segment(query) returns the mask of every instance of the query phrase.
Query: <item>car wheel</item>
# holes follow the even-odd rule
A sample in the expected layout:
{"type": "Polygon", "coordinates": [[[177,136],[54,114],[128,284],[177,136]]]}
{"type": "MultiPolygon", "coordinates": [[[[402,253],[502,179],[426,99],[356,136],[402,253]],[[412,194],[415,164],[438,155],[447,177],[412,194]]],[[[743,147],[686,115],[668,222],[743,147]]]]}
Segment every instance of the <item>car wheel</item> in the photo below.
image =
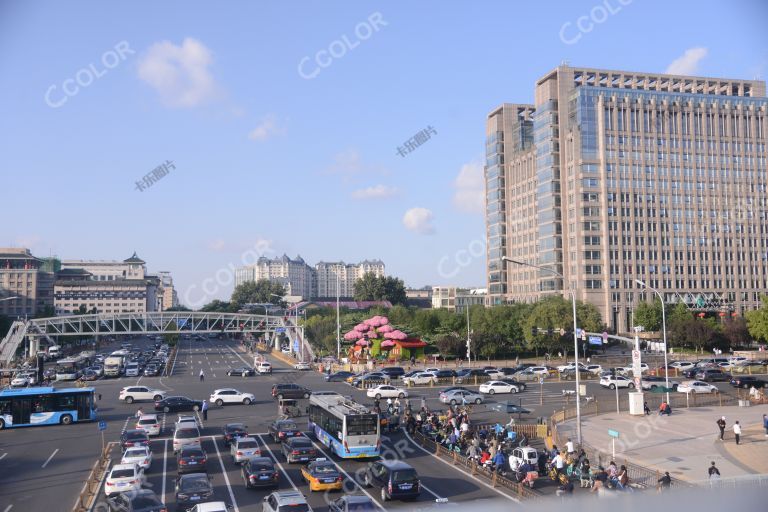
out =
{"type": "Polygon", "coordinates": [[[487,392],[491,395],[494,395],[495,394],[495,390],[493,389],[491,389],[487,392]]]}
{"type": "Polygon", "coordinates": [[[635,386],[634,383],[629,383],[628,386],[629,387],[627,388],[634,389],[635,386]]]}
{"type": "Polygon", "coordinates": [[[249,405],[251,404],[251,400],[250,398],[246,398],[243,400],[243,404],[245,405],[249,405]]]}
{"type": "Polygon", "coordinates": [[[457,403],[455,399],[451,399],[450,401],[450,405],[455,406],[457,403]]]}
{"type": "Polygon", "coordinates": [[[405,397],[404,393],[399,393],[398,396],[398,398],[403,399],[405,397]]]}
{"type": "Polygon", "coordinates": [[[379,400],[381,399],[381,394],[378,394],[378,392],[375,396],[376,399],[379,400]]]}
{"type": "Polygon", "coordinates": [[[73,420],[71,415],[67,414],[66,414],[62,416],[60,422],[64,425],[68,425],[72,424],[73,420]]]}
{"type": "Polygon", "coordinates": [[[305,399],[308,399],[310,395],[308,392],[306,392],[303,394],[303,398],[305,399]]]}
{"type": "Polygon", "coordinates": [[[192,406],[192,410],[196,412],[199,411],[200,407],[200,406],[196,404],[192,406]]]}
{"type": "Polygon", "coordinates": [[[134,400],[132,396],[128,396],[125,398],[125,402],[128,404],[132,404],[134,401],[134,400]]]}
{"type": "Polygon", "coordinates": [[[381,498],[383,502],[389,501],[389,499],[387,495],[386,491],[382,486],[381,493],[381,498]]]}
{"type": "Polygon", "coordinates": [[[250,485],[249,479],[245,476],[245,473],[243,473],[243,478],[244,484],[246,489],[250,489],[251,486],[250,485]]]}
{"type": "Polygon", "coordinates": [[[163,409],[163,410],[165,413],[169,413],[170,411],[170,407],[166,406],[163,409]]]}
{"type": "Polygon", "coordinates": [[[481,398],[477,398],[474,403],[478,405],[482,403],[482,399],[481,398]]]}
{"type": "Polygon", "coordinates": [[[614,384],[610,384],[609,387],[609,389],[613,390],[616,389],[616,385],[614,384]]]}
{"type": "Polygon", "coordinates": [[[160,395],[156,395],[152,398],[156,401],[160,401],[164,398],[160,395]]]}
{"type": "Polygon", "coordinates": [[[518,392],[518,389],[515,387],[511,387],[510,392],[514,394],[518,392]]]}

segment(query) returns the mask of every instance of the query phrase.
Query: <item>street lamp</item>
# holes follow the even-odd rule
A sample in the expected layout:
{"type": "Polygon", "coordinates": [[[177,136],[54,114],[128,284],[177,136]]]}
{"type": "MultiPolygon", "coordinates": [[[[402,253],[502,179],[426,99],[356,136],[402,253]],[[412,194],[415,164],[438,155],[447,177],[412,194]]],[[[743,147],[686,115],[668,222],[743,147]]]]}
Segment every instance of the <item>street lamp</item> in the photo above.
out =
{"type": "MultiPolygon", "coordinates": [[[[277,298],[282,300],[283,298],[283,296],[274,293],[270,293],[270,297],[277,297],[277,298]]],[[[268,331],[268,312],[267,314],[267,333],[268,331]]],[[[276,336],[274,336],[272,337],[276,338],[276,336]]],[[[273,303],[269,303],[270,305],[273,303]]],[[[280,347],[276,347],[274,348],[278,348],[280,347]]],[[[268,305],[267,307],[269,307],[268,305]]]]}
{"type": "MultiPolygon", "coordinates": [[[[577,431],[577,441],[580,446],[582,443],[581,417],[580,410],[580,377],[578,357],[577,315],[576,310],[576,303],[575,290],[573,285],[569,283],[569,287],[572,303],[573,327],[574,353],[574,359],[576,382],[575,380],[576,390],[576,409],[577,431]]],[[[516,260],[503,256],[501,261],[506,261],[517,265],[531,267],[542,271],[549,272],[554,275],[559,277],[565,281],[565,277],[559,272],[549,268],[536,265],[516,260]]]]}
{"type": "Polygon", "coordinates": [[[668,375],[667,352],[666,318],[665,317],[665,305],[663,297],[659,291],[649,286],[644,281],[637,279],[634,281],[639,285],[655,293],[661,302],[662,308],[662,325],[664,349],[664,367],[666,395],[666,400],[668,404],[670,399],[669,394],[669,382],[668,375]]]}

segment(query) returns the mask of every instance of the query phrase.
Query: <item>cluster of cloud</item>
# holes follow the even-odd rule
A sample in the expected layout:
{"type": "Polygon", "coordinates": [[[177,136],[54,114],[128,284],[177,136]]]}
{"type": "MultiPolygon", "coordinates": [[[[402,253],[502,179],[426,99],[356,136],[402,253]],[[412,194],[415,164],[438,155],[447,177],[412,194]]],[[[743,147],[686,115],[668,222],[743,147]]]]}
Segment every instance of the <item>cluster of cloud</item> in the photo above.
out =
{"type": "Polygon", "coordinates": [[[679,75],[696,75],[698,72],[700,63],[708,54],[708,49],[704,47],[695,47],[686,50],[683,55],[672,61],[672,62],[666,69],[665,73],[679,75]]]}

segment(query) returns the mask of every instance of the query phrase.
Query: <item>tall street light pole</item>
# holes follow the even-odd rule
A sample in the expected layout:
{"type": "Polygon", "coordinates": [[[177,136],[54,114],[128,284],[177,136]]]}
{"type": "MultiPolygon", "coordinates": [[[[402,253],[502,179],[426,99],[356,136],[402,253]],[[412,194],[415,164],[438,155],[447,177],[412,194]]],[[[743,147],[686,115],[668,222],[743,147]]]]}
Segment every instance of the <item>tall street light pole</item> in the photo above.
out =
{"type": "MultiPolygon", "coordinates": [[[[271,293],[270,292],[270,297],[276,297],[282,300],[283,298],[283,296],[277,294],[271,293]]],[[[277,338],[276,334],[278,333],[275,333],[275,336],[272,336],[276,339],[277,338]]],[[[274,347],[277,348],[281,348],[279,347],[274,347]]]]}
{"type": "Polygon", "coordinates": [[[340,334],[341,330],[340,321],[340,276],[341,266],[340,264],[336,274],[336,310],[337,330],[336,334],[337,342],[337,360],[339,364],[341,363],[340,352],[340,344],[341,338],[340,334]]]}
{"type": "MultiPolygon", "coordinates": [[[[573,284],[569,283],[569,288],[571,296],[572,305],[573,325],[574,354],[576,397],[577,440],[580,446],[582,443],[582,436],[580,406],[580,378],[578,352],[577,317],[575,290],[573,284]]],[[[536,265],[516,260],[503,256],[501,260],[522,266],[526,266],[550,273],[561,278],[565,282],[565,277],[561,273],[549,268],[536,265]]]]}
{"type": "Polygon", "coordinates": [[[466,306],[467,312],[467,362],[471,368],[471,338],[470,321],[470,317],[469,302],[466,306]]]}
{"type": "Polygon", "coordinates": [[[662,309],[662,325],[664,349],[665,382],[666,394],[666,400],[668,404],[670,400],[667,357],[667,339],[666,326],[665,303],[662,294],[656,289],[649,286],[642,280],[636,279],[635,282],[639,285],[655,293],[658,297],[661,303],[662,309]]]}

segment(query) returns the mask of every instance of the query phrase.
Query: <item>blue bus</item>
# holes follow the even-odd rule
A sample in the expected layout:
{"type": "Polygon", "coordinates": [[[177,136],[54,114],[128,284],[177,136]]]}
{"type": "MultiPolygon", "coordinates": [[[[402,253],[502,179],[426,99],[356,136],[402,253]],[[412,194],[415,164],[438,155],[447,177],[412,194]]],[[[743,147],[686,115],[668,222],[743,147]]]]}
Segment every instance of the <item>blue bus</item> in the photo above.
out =
{"type": "Polygon", "coordinates": [[[94,406],[94,388],[70,388],[33,387],[20,389],[7,389],[0,391],[0,430],[13,427],[49,425],[61,424],[66,425],[78,422],[96,420],[96,413],[94,406]]]}
{"type": "Polygon", "coordinates": [[[340,395],[314,395],[310,396],[308,427],[317,439],[341,458],[369,458],[378,457],[381,451],[380,432],[380,424],[378,415],[371,412],[364,406],[340,395]]]}

